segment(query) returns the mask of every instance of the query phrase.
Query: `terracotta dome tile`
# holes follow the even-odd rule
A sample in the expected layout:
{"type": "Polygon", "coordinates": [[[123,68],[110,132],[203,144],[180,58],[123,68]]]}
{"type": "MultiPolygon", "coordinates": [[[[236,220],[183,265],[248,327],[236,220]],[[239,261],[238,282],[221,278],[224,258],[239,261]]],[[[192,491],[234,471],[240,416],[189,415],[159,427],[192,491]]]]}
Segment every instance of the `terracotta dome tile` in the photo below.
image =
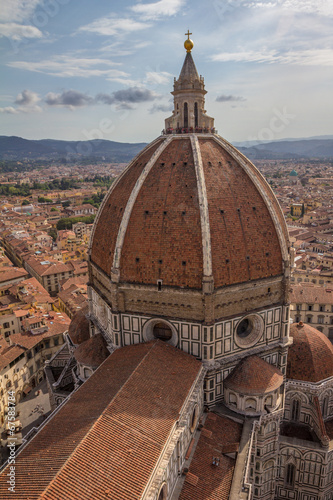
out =
{"type": "Polygon", "coordinates": [[[282,385],[283,381],[283,373],[276,367],[268,363],[261,358],[254,355],[245,358],[238,364],[225,380],[224,384],[227,388],[242,394],[251,395],[260,395],[274,391],[282,385]]]}
{"type": "Polygon", "coordinates": [[[97,368],[110,354],[106,346],[106,343],[104,339],[101,334],[96,334],[84,342],[75,350],[74,355],[77,362],[83,365],[86,365],[93,368],[97,368]]]}
{"type": "Polygon", "coordinates": [[[292,324],[290,330],[290,334],[293,338],[293,344],[289,349],[288,353],[287,372],[287,378],[303,381],[313,382],[317,382],[333,376],[333,345],[323,333],[308,325],[300,322],[292,324]]]}

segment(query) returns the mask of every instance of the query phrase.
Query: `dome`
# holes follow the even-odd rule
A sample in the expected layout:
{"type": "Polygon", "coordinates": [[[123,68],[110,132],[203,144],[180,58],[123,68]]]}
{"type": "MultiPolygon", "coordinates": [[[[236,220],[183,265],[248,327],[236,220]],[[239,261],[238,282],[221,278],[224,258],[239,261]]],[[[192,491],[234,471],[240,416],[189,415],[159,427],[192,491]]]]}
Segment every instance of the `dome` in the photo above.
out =
{"type": "Polygon", "coordinates": [[[329,377],[333,376],[333,346],[325,335],[309,325],[301,322],[292,324],[290,328],[290,334],[293,338],[293,345],[289,347],[287,367],[287,378],[292,379],[317,383],[329,377]]]}
{"type": "Polygon", "coordinates": [[[79,345],[90,338],[89,327],[89,321],[86,316],[89,312],[88,308],[88,304],[87,304],[74,315],[72,320],[69,326],[68,333],[73,344],[79,345]]]}
{"type": "Polygon", "coordinates": [[[297,172],[293,169],[290,173],[289,176],[296,177],[298,176],[297,172]]]}
{"type": "Polygon", "coordinates": [[[78,363],[88,366],[92,368],[97,368],[110,354],[106,346],[106,342],[101,334],[96,334],[84,342],[75,350],[74,355],[75,358],[78,363]]]}
{"type": "Polygon", "coordinates": [[[203,282],[210,280],[216,288],[271,277],[283,275],[283,260],[288,260],[287,231],[283,215],[274,194],[259,171],[239,151],[218,135],[210,133],[163,134],[146,147],[129,165],[113,185],[103,201],[95,221],[90,252],[90,261],[115,281],[121,283],[155,285],[159,279],[167,286],[197,289],[201,289],[203,282]]]}
{"type": "Polygon", "coordinates": [[[226,379],[224,383],[225,387],[238,393],[246,395],[262,395],[273,391],[279,388],[283,382],[283,373],[276,367],[268,363],[256,355],[247,357],[240,362],[226,379]]]}

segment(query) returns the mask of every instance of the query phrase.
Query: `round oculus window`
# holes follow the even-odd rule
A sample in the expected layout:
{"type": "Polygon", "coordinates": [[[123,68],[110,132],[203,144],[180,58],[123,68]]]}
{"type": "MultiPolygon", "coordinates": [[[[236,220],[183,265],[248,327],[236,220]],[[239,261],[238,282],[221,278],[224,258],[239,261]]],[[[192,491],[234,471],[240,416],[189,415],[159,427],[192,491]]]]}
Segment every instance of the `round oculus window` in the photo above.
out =
{"type": "Polygon", "coordinates": [[[263,320],[260,315],[255,314],[247,316],[241,319],[236,326],[234,338],[235,342],[238,346],[242,348],[246,348],[250,347],[254,345],[258,342],[262,335],[264,329],[264,325],[263,320]]]}
{"type": "Polygon", "coordinates": [[[238,324],[237,329],[237,336],[241,338],[245,338],[249,336],[250,335],[253,328],[252,324],[249,318],[245,318],[238,324]]]}
{"type": "Polygon", "coordinates": [[[160,323],[156,323],[153,328],[153,333],[154,337],[161,340],[166,342],[172,339],[172,331],[170,327],[166,324],[161,322],[160,323]]]}

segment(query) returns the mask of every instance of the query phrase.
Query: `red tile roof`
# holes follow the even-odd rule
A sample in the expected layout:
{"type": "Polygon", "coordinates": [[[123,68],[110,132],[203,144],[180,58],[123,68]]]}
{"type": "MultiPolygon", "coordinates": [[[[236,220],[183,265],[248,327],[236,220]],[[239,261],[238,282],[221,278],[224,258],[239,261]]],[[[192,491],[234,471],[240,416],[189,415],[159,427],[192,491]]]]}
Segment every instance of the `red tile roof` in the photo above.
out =
{"type": "Polygon", "coordinates": [[[283,382],[283,373],[276,367],[268,363],[258,356],[250,356],[240,361],[240,362],[228,376],[225,381],[225,387],[247,395],[261,395],[272,391],[280,387],[283,382]]]}
{"type": "Polygon", "coordinates": [[[235,460],[224,455],[223,453],[229,453],[227,449],[230,445],[234,445],[232,449],[237,449],[241,439],[242,425],[231,420],[225,417],[209,413],[206,420],[204,428],[211,434],[203,433],[202,432],[189,468],[190,480],[186,479],[178,500],[228,500],[235,466],[235,460]],[[215,467],[212,463],[213,457],[219,458],[219,465],[215,467]],[[196,476],[198,480],[193,480],[196,476]]]}
{"type": "MultiPolygon", "coordinates": [[[[114,352],[81,387],[24,449],[16,458],[16,485],[15,500],[36,500],[42,498],[46,500],[136,500],[140,498],[152,474],[192,386],[202,369],[202,364],[193,357],[160,341],[128,346],[114,352]]],[[[0,499],[12,500],[13,496],[8,490],[8,467],[0,474],[0,499]]]]}
{"type": "Polygon", "coordinates": [[[311,382],[318,382],[327,378],[333,376],[333,345],[324,334],[307,324],[301,322],[292,324],[290,328],[290,334],[293,338],[293,345],[289,347],[287,366],[287,378],[311,382]]]}

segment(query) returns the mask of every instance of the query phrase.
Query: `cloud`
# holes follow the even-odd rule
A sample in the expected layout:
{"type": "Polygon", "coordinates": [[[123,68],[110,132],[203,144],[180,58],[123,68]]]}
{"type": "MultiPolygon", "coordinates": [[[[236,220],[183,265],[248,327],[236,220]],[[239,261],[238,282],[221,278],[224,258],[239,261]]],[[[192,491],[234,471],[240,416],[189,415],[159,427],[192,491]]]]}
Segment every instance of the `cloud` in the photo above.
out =
{"type": "Polygon", "coordinates": [[[6,113],[10,113],[14,114],[21,113],[26,113],[43,112],[42,108],[38,104],[40,98],[37,93],[26,89],[19,93],[13,103],[19,106],[14,108],[12,107],[4,108],[6,113]]]}
{"type": "Polygon", "coordinates": [[[0,16],[0,20],[6,22],[14,21],[19,22],[24,22],[32,16],[37,6],[43,2],[40,0],[10,0],[10,1],[2,3],[0,16]]]}
{"type": "Polygon", "coordinates": [[[172,110],[172,105],[155,104],[150,108],[149,112],[152,114],[158,112],[165,112],[163,113],[169,112],[169,114],[172,110]]]}
{"type": "Polygon", "coordinates": [[[141,15],[143,19],[148,20],[153,20],[158,19],[164,16],[173,16],[178,13],[181,8],[184,4],[184,0],[159,0],[159,1],[147,4],[139,3],[130,9],[137,14],[141,15]]]}
{"type": "Polygon", "coordinates": [[[245,98],[241,96],[225,95],[221,95],[216,98],[216,102],[242,102],[246,100],[245,98]]]}
{"type": "Polygon", "coordinates": [[[15,103],[21,106],[31,106],[36,104],[40,99],[37,93],[33,92],[29,90],[23,90],[22,92],[18,94],[16,98],[15,103]]]}
{"type": "Polygon", "coordinates": [[[19,41],[25,38],[40,38],[44,35],[36,25],[34,21],[34,12],[39,4],[43,4],[42,0],[11,0],[2,3],[0,14],[0,37],[7,37],[15,41],[19,41]]]}
{"type": "Polygon", "coordinates": [[[68,107],[72,109],[85,106],[93,102],[94,99],[91,97],[78,91],[72,90],[64,91],[60,94],[53,93],[51,92],[46,95],[45,102],[50,106],[63,106],[68,107]]]}
{"type": "Polygon", "coordinates": [[[280,64],[285,64],[305,66],[333,66],[333,49],[311,49],[307,50],[303,50],[287,51],[283,53],[279,53],[275,50],[263,52],[259,51],[252,51],[216,54],[210,58],[212,61],[227,62],[233,61],[238,62],[245,62],[266,63],[271,64],[275,63],[280,64]]]}
{"type": "Polygon", "coordinates": [[[6,37],[16,41],[20,41],[24,38],[41,38],[43,35],[41,31],[37,27],[28,25],[20,25],[16,23],[10,23],[6,24],[0,24],[0,37],[6,37]]]}
{"type": "Polygon", "coordinates": [[[19,112],[16,108],[9,106],[11,107],[0,108],[0,113],[14,114],[18,114],[19,112]]]}
{"type": "Polygon", "coordinates": [[[111,94],[107,94],[101,93],[96,96],[96,100],[104,103],[109,105],[114,104],[124,104],[131,105],[154,100],[157,96],[154,92],[148,89],[139,87],[129,87],[131,88],[116,91],[111,94]]]}
{"type": "Polygon", "coordinates": [[[258,2],[254,1],[251,2],[245,1],[243,5],[252,8],[257,8],[261,9],[266,8],[278,8],[286,10],[290,13],[295,12],[301,13],[316,14],[324,16],[333,16],[333,5],[331,0],[306,0],[308,1],[300,0],[279,0],[271,1],[267,0],[267,1],[258,2]]]}
{"type": "Polygon", "coordinates": [[[17,61],[8,63],[8,66],[16,68],[50,75],[60,77],[81,77],[86,78],[94,76],[100,77],[103,76],[109,79],[127,77],[128,73],[111,67],[121,65],[121,63],[115,63],[109,59],[95,58],[82,58],[64,54],[66,55],[59,55],[49,59],[40,61],[17,61]]]}
{"type": "Polygon", "coordinates": [[[161,85],[169,83],[170,79],[174,76],[167,72],[148,71],[146,74],[145,82],[149,84],[157,85],[161,85]]]}
{"type": "Polygon", "coordinates": [[[80,27],[79,30],[80,31],[88,32],[106,36],[113,36],[115,35],[129,33],[146,29],[152,26],[150,25],[152,24],[139,21],[129,18],[119,18],[112,15],[112,16],[100,18],[87,25],[80,27]]]}

